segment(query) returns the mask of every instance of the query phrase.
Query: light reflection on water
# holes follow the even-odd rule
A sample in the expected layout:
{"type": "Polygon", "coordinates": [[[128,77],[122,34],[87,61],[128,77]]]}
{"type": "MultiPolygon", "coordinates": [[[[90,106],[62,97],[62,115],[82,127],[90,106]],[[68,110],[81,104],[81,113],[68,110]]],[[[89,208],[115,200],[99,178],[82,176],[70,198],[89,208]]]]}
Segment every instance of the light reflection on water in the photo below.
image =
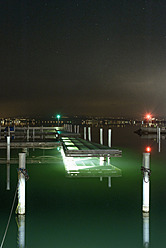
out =
{"type": "MultiPolygon", "coordinates": [[[[3,247],[22,247],[17,244],[17,238],[21,237],[18,241],[23,244],[25,235],[26,247],[80,247],[139,247],[157,247],[160,239],[160,247],[164,247],[166,239],[164,231],[165,229],[165,189],[166,183],[165,178],[166,174],[165,163],[165,141],[162,140],[160,154],[158,151],[158,146],[156,139],[142,138],[134,133],[135,128],[130,127],[128,128],[114,128],[112,131],[112,145],[122,149],[122,158],[112,158],[110,163],[122,171],[122,177],[116,178],[112,178],[111,184],[111,188],[107,188],[108,178],[103,178],[102,183],[99,178],[84,178],[65,178],[65,171],[60,152],[56,149],[38,150],[29,150],[29,158],[37,158],[43,159],[42,163],[27,165],[30,178],[26,185],[26,221],[18,228],[15,218],[15,213],[13,214],[5,242],[3,247]],[[146,145],[152,145],[151,162],[151,166],[152,172],[151,179],[151,194],[150,215],[146,216],[142,214],[142,177],[140,169],[142,162],[142,153],[146,145]],[[49,160],[48,164],[45,159],[49,160]],[[25,233],[21,232],[25,229],[25,233]]],[[[17,173],[16,169],[17,165],[11,165],[11,174],[10,191],[6,191],[6,166],[1,164],[1,178],[0,182],[1,194],[1,200],[0,211],[1,221],[0,238],[2,239],[8,218],[17,181],[17,173]]],[[[92,129],[92,141],[99,142],[99,136],[98,129],[92,129]]],[[[20,150],[11,150],[11,158],[16,157],[20,150]]],[[[6,154],[2,151],[2,158],[6,154]]],[[[104,144],[107,142],[105,137],[104,144]]],[[[104,132],[106,138],[106,129],[104,132]]]]}

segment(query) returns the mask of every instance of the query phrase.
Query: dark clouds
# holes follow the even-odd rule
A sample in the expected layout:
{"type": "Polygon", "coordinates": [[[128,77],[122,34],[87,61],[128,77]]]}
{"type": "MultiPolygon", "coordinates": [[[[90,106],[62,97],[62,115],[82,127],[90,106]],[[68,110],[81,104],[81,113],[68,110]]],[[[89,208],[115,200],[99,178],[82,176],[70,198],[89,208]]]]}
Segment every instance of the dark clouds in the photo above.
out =
{"type": "Polygon", "coordinates": [[[147,110],[165,115],[165,92],[166,40],[166,21],[165,17],[166,5],[165,1],[139,1],[125,0],[119,1],[105,0],[99,1],[77,0],[21,1],[9,1],[0,1],[0,77],[1,85],[0,98],[1,112],[2,116],[51,113],[58,111],[71,114],[118,115],[133,115],[137,116],[147,110]]]}

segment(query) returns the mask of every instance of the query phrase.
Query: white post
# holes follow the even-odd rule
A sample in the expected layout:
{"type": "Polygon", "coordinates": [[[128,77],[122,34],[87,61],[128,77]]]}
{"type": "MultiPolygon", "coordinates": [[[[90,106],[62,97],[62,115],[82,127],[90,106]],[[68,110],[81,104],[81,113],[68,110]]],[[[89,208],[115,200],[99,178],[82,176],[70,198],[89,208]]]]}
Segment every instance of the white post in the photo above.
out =
{"type": "Polygon", "coordinates": [[[103,128],[100,128],[100,144],[103,145],[103,128]]]}
{"type": "Polygon", "coordinates": [[[148,171],[150,170],[150,153],[143,153],[143,167],[145,171],[144,170],[143,185],[143,200],[142,211],[147,213],[148,211],[149,213],[149,200],[150,196],[149,198],[150,190],[150,183],[148,171]]]}
{"type": "Polygon", "coordinates": [[[79,125],[77,125],[77,132],[79,135],[79,125]]]}
{"type": "Polygon", "coordinates": [[[88,127],[88,140],[91,141],[91,127],[88,127]]]}
{"type": "Polygon", "coordinates": [[[143,247],[148,248],[149,246],[149,240],[150,242],[149,237],[149,213],[143,213],[143,247]]]}
{"type": "Polygon", "coordinates": [[[10,127],[8,125],[8,136],[10,136],[10,127]]]}
{"type": "Polygon", "coordinates": [[[70,131],[72,134],[72,123],[70,126],[70,131]]]}
{"type": "Polygon", "coordinates": [[[86,127],[84,127],[84,138],[86,141],[86,127]]]}
{"type": "Polygon", "coordinates": [[[35,139],[35,128],[33,128],[33,142],[35,139]]]}
{"type": "Polygon", "coordinates": [[[158,137],[159,147],[158,148],[160,153],[161,149],[161,132],[159,127],[158,130],[158,137]]]}
{"type": "Polygon", "coordinates": [[[7,163],[10,163],[10,136],[7,136],[7,163]]]}
{"type": "Polygon", "coordinates": [[[18,247],[23,248],[25,248],[25,215],[18,215],[18,219],[17,217],[18,223],[18,247]]]}
{"type": "Polygon", "coordinates": [[[10,164],[7,164],[7,188],[5,189],[10,190],[10,164]]]}
{"type": "MultiPolygon", "coordinates": [[[[41,139],[43,139],[43,126],[41,126],[41,139]]],[[[58,124],[58,126],[59,126],[59,125],[58,124]]]]}
{"type": "Polygon", "coordinates": [[[76,133],[76,128],[77,128],[75,124],[74,126],[74,133],[76,133]]]}
{"type": "Polygon", "coordinates": [[[159,140],[159,127],[157,125],[157,144],[159,140]]]}
{"type": "Polygon", "coordinates": [[[111,147],[111,129],[109,129],[108,132],[108,146],[111,147]]]}
{"type": "Polygon", "coordinates": [[[29,141],[29,125],[27,128],[27,141],[29,141]]]}
{"type": "MultiPolygon", "coordinates": [[[[24,177],[23,173],[19,172],[19,174],[18,181],[19,179],[18,186],[18,214],[25,214],[25,175],[24,177]]],[[[27,154],[23,153],[19,153],[19,169],[24,169],[26,168],[25,163],[25,155],[27,154]]]]}

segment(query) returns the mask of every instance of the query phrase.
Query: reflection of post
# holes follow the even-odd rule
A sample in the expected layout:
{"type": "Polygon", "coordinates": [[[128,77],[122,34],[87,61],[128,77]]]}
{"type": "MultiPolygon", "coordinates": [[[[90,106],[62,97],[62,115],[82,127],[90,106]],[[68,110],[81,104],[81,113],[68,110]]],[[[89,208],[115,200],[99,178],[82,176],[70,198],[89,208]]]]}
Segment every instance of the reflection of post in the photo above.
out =
{"type": "MultiPolygon", "coordinates": [[[[19,176],[18,181],[19,179],[18,186],[18,214],[25,214],[25,175],[24,177],[23,173],[19,173],[19,176]]],[[[25,155],[27,154],[23,153],[19,153],[19,169],[23,169],[24,171],[25,167],[25,155]]]]}
{"type": "Polygon", "coordinates": [[[17,219],[18,225],[18,247],[21,248],[25,248],[25,215],[18,215],[17,219]]]}
{"type": "Polygon", "coordinates": [[[150,153],[143,153],[143,167],[142,167],[144,175],[143,178],[143,204],[142,208],[143,212],[149,212],[149,195],[150,189],[149,191],[150,186],[150,182],[149,178],[150,174],[150,153]]]}
{"type": "Polygon", "coordinates": [[[108,186],[110,189],[111,185],[111,177],[108,177],[108,186]]]}
{"type": "Polygon", "coordinates": [[[7,164],[7,188],[5,189],[10,190],[10,164],[7,164]]]}
{"type": "Polygon", "coordinates": [[[107,162],[109,166],[110,164],[110,157],[107,157],[107,162]]]}
{"type": "Polygon", "coordinates": [[[10,163],[10,136],[7,136],[7,163],[10,163]]]}
{"type": "Polygon", "coordinates": [[[144,248],[148,248],[149,246],[149,213],[143,213],[143,246],[144,248]]]}
{"type": "Polygon", "coordinates": [[[88,127],[88,140],[91,141],[91,127],[88,127]]]}
{"type": "Polygon", "coordinates": [[[100,157],[100,164],[101,166],[105,164],[104,163],[105,158],[104,157],[100,157]]]}

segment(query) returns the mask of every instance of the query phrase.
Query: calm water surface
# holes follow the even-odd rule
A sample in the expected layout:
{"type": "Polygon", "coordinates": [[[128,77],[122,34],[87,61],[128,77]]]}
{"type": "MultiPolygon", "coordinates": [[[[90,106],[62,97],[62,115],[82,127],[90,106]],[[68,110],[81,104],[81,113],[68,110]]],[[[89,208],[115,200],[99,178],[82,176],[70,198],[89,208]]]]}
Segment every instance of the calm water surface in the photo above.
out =
{"type": "MultiPolygon", "coordinates": [[[[111,247],[116,248],[129,247],[135,248],[146,247],[165,247],[166,241],[166,229],[165,225],[166,215],[165,207],[166,203],[165,188],[166,190],[166,141],[162,139],[161,150],[159,154],[156,140],[140,137],[133,132],[140,127],[128,127],[124,128],[112,128],[112,145],[123,150],[122,158],[112,158],[111,163],[122,170],[122,177],[116,178],[112,178],[112,185],[109,189],[107,178],[103,178],[103,182],[98,178],[69,178],[65,177],[65,171],[60,152],[56,149],[34,150],[29,150],[29,157],[39,157],[46,156],[52,160],[52,163],[30,164],[27,167],[30,178],[26,185],[26,205],[25,228],[26,243],[25,247],[32,248],[40,247],[41,248],[47,247],[52,248],[56,247],[61,248],[106,248],[111,247]],[[140,168],[142,164],[142,154],[146,145],[151,145],[152,149],[151,156],[151,165],[152,173],[150,178],[151,184],[151,193],[149,223],[149,242],[147,236],[147,227],[143,218],[142,211],[142,177],[140,168]]],[[[17,183],[17,165],[11,165],[11,191],[6,191],[6,166],[1,164],[0,197],[0,238],[2,239],[8,219],[17,183]]],[[[18,244],[18,229],[15,212],[14,210],[3,248],[20,247],[18,244]]],[[[92,133],[92,141],[99,142],[99,128],[93,128],[92,133]]],[[[18,157],[18,153],[22,150],[11,150],[11,157],[18,157]]],[[[1,151],[1,158],[6,157],[6,151],[1,151]]],[[[107,128],[104,131],[106,137],[107,128]]]]}

